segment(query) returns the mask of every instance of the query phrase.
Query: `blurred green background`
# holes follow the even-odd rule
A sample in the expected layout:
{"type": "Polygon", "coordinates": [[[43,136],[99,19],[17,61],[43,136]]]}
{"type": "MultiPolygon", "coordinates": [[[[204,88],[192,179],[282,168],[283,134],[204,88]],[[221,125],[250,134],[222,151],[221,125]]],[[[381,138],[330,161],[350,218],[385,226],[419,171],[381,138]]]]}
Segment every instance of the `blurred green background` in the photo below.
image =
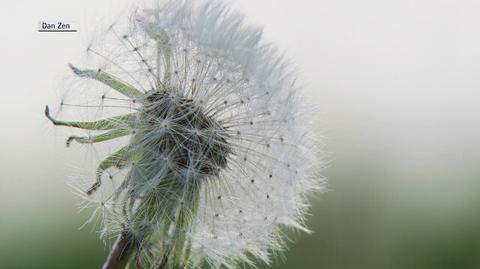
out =
{"type": "MultiPolygon", "coordinates": [[[[297,63],[307,96],[320,105],[316,129],[319,137],[326,137],[327,150],[333,152],[332,164],[326,172],[330,191],[314,199],[308,223],[314,235],[295,235],[284,257],[277,259],[271,268],[346,269],[469,269],[480,268],[480,147],[478,141],[480,134],[480,80],[478,75],[480,68],[480,3],[463,0],[335,1],[241,0],[234,5],[246,11],[251,21],[264,25],[266,39],[276,41],[297,63]]],[[[55,94],[60,82],[69,74],[66,64],[80,59],[91,29],[98,30],[95,22],[107,14],[114,15],[127,1],[45,1],[20,0],[1,2],[0,21],[5,29],[0,48],[1,97],[0,182],[0,268],[100,268],[109,248],[98,239],[92,224],[80,229],[92,211],[78,211],[79,199],[73,195],[66,183],[69,177],[88,162],[89,149],[78,146],[66,149],[63,143],[69,132],[53,128],[42,116],[43,106],[57,101],[55,94]],[[63,19],[76,22],[80,31],[76,34],[36,34],[38,21],[63,19]]]]}

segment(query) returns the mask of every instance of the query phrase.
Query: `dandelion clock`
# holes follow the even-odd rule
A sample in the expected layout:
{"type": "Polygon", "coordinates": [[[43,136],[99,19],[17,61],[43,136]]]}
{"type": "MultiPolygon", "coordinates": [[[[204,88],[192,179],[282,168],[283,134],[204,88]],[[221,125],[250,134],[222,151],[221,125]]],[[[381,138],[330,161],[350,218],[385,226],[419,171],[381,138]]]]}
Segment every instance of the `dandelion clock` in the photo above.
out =
{"type": "Polygon", "coordinates": [[[92,147],[99,155],[102,148],[108,153],[100,159],[91,175],[83,177],[82,195],[87,203],[96,206],[95,214],[101,218],[101,238],[115,240],[103,268],[156,268],[160,269],[199,268],[239,268],[254,266],[262,262],[270,264],[274,255],[285,247],[284,229],[305,230],[304,216],[309,206],[306,196],[322,189],[323,180],[318,174],[324,164],[318,145],[312,134],[314,113],[296,84],[294,68],[273,46],[262,40],[262,29],[245,24],[243,15],[232,11],[228,6],[218,1],[159,1],[151,7],[140,7],[128,16],[106,28],[86,49],[86,62],[69,66],[73,72],[72,83],[56,106],[46,107],[45,114],[54,125],[74,128],[81,133],[67,138],[67,147],[92,147]]]}

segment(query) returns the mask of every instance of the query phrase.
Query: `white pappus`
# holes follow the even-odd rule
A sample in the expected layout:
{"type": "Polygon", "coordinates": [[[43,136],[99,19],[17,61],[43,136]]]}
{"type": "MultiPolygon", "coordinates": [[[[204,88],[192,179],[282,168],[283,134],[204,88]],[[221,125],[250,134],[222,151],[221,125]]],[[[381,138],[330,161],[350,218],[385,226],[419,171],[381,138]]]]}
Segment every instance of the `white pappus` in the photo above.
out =
{"type": "MultiPolygon", "coordinates": [[[[203,268],[206,264],[211,268],[232,268],[244,264],[252,265],[259,260],[270,264],[273,252],[284,249],[283,227],[308,231],[304,224],[304,216],[309,206],[306,195],[322,189],[324,180],[319,174],[324,165],[318,142],[313,137],[313,111],[295,84],[295,73],[291,65],[272,45],[262,41],[262,29],[246,25],[243,15],[231,11],[228,6],[218,1],[167,0],[159,2],[152,8],[135,11],[130,19],[114,24],[103,33],[101,39],[88,47],[87,53],[94,58],[89,68],[70,67],[78,79],[85,81],[101,95],[94,100],[79,101],[78,97],[64,96],[58,111],[68,106],[94,109],[94,117],[103,116],[90,121],[65,121],[53,116],[48,106],[45,114],[54,124],[87,130],[87,136],[71,136],[66,143],[93,144],[124,137],[116,151],[99,163],[96,174],[84,196],[104,207],[103,236],[119,236],[103,268],[125,268],[130,264],[144,268],[203,268]],[[107,180],[114,170],[122,177],[107,180]]],[[[79,91],[73,87],[68,93],[79,91]]]]}

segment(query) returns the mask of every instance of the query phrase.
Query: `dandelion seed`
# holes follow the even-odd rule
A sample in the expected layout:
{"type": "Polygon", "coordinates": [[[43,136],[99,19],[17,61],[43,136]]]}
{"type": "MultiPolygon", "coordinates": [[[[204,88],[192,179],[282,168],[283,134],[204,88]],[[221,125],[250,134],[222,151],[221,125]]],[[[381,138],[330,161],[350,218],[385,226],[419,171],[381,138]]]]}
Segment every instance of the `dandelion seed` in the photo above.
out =
{"type": "Polygon", "coordinates": [[[125,27],[116,24],[109,27],[99,42],[91,44],[87,50],[104,62],[87,70],[69,65],[78,78],[109,89],[109,93],[101,92],[98,105],[87,102],[70,105],[77,108],[94,108],[97,115],[111,109],[116,115],[91,121],[65,121],[57,119],[47,106],[44,114],[56,125],[84,129],[95,133],[87,136],[70,136],[66,143],[93,144],[124,137],[129,140],[98,165],[94,179],[85,191],[88,201],[103,198],[99,204],[104,209],[102,236],[119,236],[104,268],[124,268],[131,262],[146,268],[203,268],[206,264],[211,268],[235,268],[241,264],[253,264],[256,259],[270,264],[272,251],[279,251],[285,246],[280,227],[291,227],[305,231],[304,214],[308,207],[307,194],[321,188],[321,180],[315,175],[323,164],[318,157],[317,143],[312,138],[311,111],[295,85],[295,78],[289,63],[279,55],[274,47],[263,42],[261,29],[245,25],[243,15],[233,12],[225,5],[217,1],[167,0],[153,8],[134,13],[134,20],[127,20],[125,27]],[[111,173],[112,168],[124,173],[122,178],[111,173]],[[107,188],[110,181],[115,184],[113,189],[107,188]],[[103,180],[108,172],[109,183],[103,180]]]}

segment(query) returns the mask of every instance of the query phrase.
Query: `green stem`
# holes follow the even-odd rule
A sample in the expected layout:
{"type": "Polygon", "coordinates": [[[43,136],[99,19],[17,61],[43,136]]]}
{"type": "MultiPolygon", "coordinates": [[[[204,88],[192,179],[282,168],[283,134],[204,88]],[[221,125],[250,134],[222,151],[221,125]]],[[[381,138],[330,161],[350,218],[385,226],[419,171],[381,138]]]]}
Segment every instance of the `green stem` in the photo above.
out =
{"type": "Polygon", "coordinates": [[[101,269],[126,269],[132,256],[135,251],[135,248],[133,240],[133,236],[128,232],[124,231],[119,236],[117,240],[113,246],[107,260],[101,269]]]}

